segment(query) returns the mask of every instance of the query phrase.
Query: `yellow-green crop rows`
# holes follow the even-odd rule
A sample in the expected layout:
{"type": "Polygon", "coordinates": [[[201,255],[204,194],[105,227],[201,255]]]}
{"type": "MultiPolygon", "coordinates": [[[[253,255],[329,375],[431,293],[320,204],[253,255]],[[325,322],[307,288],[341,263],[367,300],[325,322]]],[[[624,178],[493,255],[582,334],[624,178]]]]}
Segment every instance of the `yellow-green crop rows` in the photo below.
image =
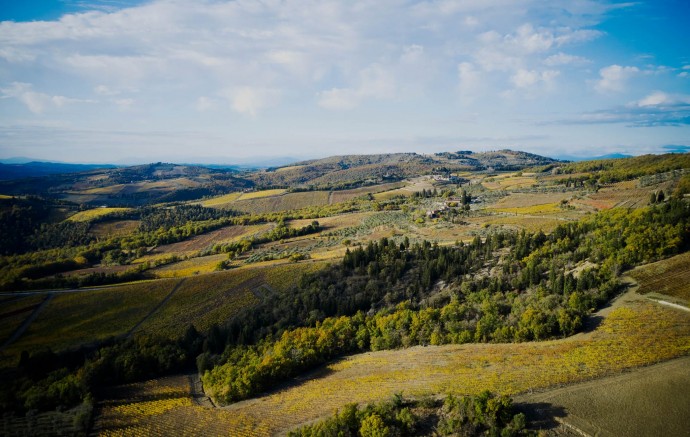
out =
{"type": "Polygon", "coordinates": [[[105,216],[116,213],[129,211],[132,208],[123,208],[107,207],[105,208],[97,208],[81,211],[73,215],[66,220],[70,220],[68,221],[86,222],[105,216]]]}
{"type": "Polygon", "coordinates": [[[329,192],[325,191],[313,191],[309,192],[303,192],[289,193],[277,196],[264,197],[247,200],[238,200],[232,203],[231,208],[242,212],[259,214],[263,213],[278,212],[316,206],[323,206],[328,204],[329,192]]]}
{"type": "MultiPolygon", "coordinates": [[[[664,308],[652,302],[635,300],[610,312],[603,323],[596,331],[583,337],[532,343],[512,344],[475,344],[419,347],[354,355],[340,360],[312,373],[301,383],[261,397],[235,404],[223,409],[206,408],[194,405],[175,406],[132,425],[131,432],[104,435],[145,435],[160,434],[170,427],[178,434],[232,435],[239,436],[266,436],[283,432],[296,426],[330,414],[347,403],[379,401],[400,392],[410,396],[445,393],[475,394],[486,389],[505,394],[512,394],[591,379],[689,354],[690,350],[690,318],[685,312],[664,308]]],[[[144,396],[142,401],[151,399],[144,396]]]]}
{"type": "Polygon", "coordinates": [[[43,347],[49,347],[55,351],[88,343],[119,335],[125,334],[147,315],[173,288],[179,280],[157,280],[71,293],[58,293],[43,309],[19,340],[8,348],[8,352],[17,354],[22,350],[33,350],[43,347]]]}
{"type": "Polygon", "coordinates": [[[690,251],[686,253],[664,260],[638,267],[628,274],[638,281],[640,285],[640,293],[657,293],[678,298],[684,300],[686,304],[690,303],[690,251]]]}

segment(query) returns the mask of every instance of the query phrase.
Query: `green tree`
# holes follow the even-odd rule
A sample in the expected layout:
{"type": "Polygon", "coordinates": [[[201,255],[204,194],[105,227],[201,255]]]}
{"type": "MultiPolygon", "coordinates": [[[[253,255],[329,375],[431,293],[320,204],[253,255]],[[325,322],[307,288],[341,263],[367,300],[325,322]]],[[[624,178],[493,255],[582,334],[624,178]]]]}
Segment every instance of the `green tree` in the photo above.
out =
{"type": "Polygon", "coordinates": [[[391,435],[390,429],[385,424],[381,417],[377,414],[373,413],[362,420],[361,426],[359,432],[362,437],[387,437],[391,435]]]}

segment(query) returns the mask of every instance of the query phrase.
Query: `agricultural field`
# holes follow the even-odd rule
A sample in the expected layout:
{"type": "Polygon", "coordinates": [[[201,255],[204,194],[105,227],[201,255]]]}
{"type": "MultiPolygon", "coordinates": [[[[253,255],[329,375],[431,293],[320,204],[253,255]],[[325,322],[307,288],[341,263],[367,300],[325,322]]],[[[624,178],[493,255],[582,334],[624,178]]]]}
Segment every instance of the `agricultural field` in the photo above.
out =
{"type": "Polygon", "coordinates": [[[220,254],[195,257],[161,266],[150,270],[152,274],[159,278],[171,278],[193,276],[191,275],[207,274],[215,271],[220,262],[227,259],[227,254],[220,254]]]}
{"type": "MultiPolygon", "coordinates": [[[[523,394],[514,400],[519,404],[532,404],[540,407],[548,404],[547,411],[564,411],[555,419],[569,430],[589,435],[623,435],[633,437],[641,437],[657,435],[680,436],[687,434],[687,419],[690,412],[690,399],[687,395],[690,390],[690,357],[684,357],[667,362],[605,378],[569,386],[531,394],[523,394]],[[665,412],[660,416],[659,411],[665,412]]],[[[554,418],[540,417],[540,413],[531,411],[531,405],[525,405],[528,414],[532,413],[537,421],[541,419],[547,421],[554,418]]]]}
{"type": "Polygon", "coordinates": [[[474,224],[483,228],[490,228],[494,227],[518,230],[524,229],[530,232],[537,232],[541,230],[546,233],[550,232],[563,222],[559,217],[536,217],[521,215],[514,215],[502,214],[500,215],[491,215],[471,217],[465,219],[469,224],[474,224]]]}
{"type": "Polygon", "coordinates": [[[214,324],[219,324],[226,321],[243,309],[257,303],[268,294],[284,290],[298,281],[301,274],[318,270],[322,265],[315,263],[300,263],[262,268],[247,267],[186,278],[169,301],[139,327],[138,331],[169,336],[173,338],[182,334],[188,325],[192,324],[199,330],[207,330],[214,324]]]}
{"type": "Polygon", "coordinates": [[[376,194],[383,194],[383,193],[400,189],[406,185],[402,182],[395,182],[397,183],[392,183],[370,186],[347,190],[332,191],[329,203],[331,204],[343,202],[362,196],[369,194],[375,195],[376,194]]]}
{"type": "MultiPolygon", "coordinates": [[[[226,432],[239,436],[273,435],[330,414],[347,403],[380,401],[400,392],[412,397],[440,393],[476,394],[485,389],[510,395],[593,379],[688,354],[690,347],[690,318],[682,312],[664,308],[648,301],[632,299],[611,311],[600,326],[586,337],[521,344],[480,344],[416,347],[398,350],[373,352],[346,357],[281,387],[277,391],[219,409],[185,405],[168,408],[146,421],[137,419],[117,425],[122,428],[139,427],[137,432],[144,434],[156,433],[159,427],[176,424],[178,430],[217,432],[219,426],[226,432]]],[[[146,409],[147,396],[141,396],[142,410],[146,409]]],[[[104,423],[99,416],[96,423],[104,423]]],[[[108,399],[103,403],[118,402],[108,399]]]]}
{"type": "Polygon", "coordinates": [[[4,344],[14,332],[39,306],[45,300],[46,296],[42,295],[28,295],[24,296],[11,297],[0,301],[0,346],[4,344]]]}
{"type": "Polygon", "coordinates": [[[522,215],[534,215],[555,214],[561,212],[561,209],[557,203],[552,203],[550,204],[546,204],[522,207],[510,208],[491,208],[491,210],[500,213],[522,215]]]}
{"type": "Polygon", "coordinates": [[[482,185],[489,190],[506,190],[524,188],[529,188],[537,184],[537,180],[533,177],[529,176],[518,176],[514,174],[508,174],[506,175],[496,176],[489,178],[482,182],[482,185]]]}
{"type": "Polygon", "coordinates": [[[17,341],[7,348],[7,355],[17,357],[22,350],[35,350],[49,346],[53,351],[57,351],[125,334],[139,322],[171,292],[179,280],[160,280],[143,282],[71,293],[56,293],[54,297],[17,341]]]}
{"type": "Polygon", "coordinates": [[[311,224],[312,220],[317,220],[324,233],[358,225],[366,218],[374,214],[371,212],[357,212],[355,213],[349,213],[314,219],[306,219],[290,220],[286,222],[291,228],[301,228],[311,224]]]}
{"type": "Polygon", "coordinates": [[[545,205],[557,204],[564,200],[568,200],[573,196],[573,192],[548,192],[544,193],[512,193],[487,206],[490,208],[499,210],[504,209],[508,210],[518,208],[522,208],[535,207],[545,205]]]}
{"type": "Polygon", "coordinates": [[[93,224],[89,229],[89,233],[99,238],[107,238],[127,235],[136,231],[140,224],[140,220],[115,220],[113,221],[107,221],[93,224]]]}
{"type": "Polygon", "coordinates": [[[648,294],[649,293],[659,294],[678,299],[687,306],[690,306],[690,251],[686,253],[664,260],[638,267],[628,273],[632,277],[640,284],[640,293],[648,294]]]}
{"type": "Polygon", "coordinates": [[[231,204],[231,209],[247,213],[251,213],[258,214],[285,211],[304,208],[312,206],[323,206],[328,204],[329,192],[325,191],[310,191],[306,192],[298,192],[268,197],[263,197],[246,200],[239,199],[231,204]]]}
{"type": "Polygon", "coordinates": [[[84,407],[81,405],[66,411],[52,411],[22,416],[6,415],[0,416],[0,435],[9,437],[40,436],[77,436],[83,434],[83,428],[75,423],[81,418],[89,416],[83,411],[84,407]]]}
{"type": "Polygon", "coordinates": [[[574,200],[573,203],[577,206],[582,205],[594,210],[604,210],[616,207],[637,208],[648,206],[651,193],[662,190],[667,193],[671,194],[674,181],[669,181],[641,188],[639,179],[616,183],[601,188],[596,193],[592,193],[583,198],[574,200]]]}
{"type": "Polygon", "coordinates": [[[254,236],[258,236],[276,226],[268,222],[268,224],[242,226],[238,225],[228,226],[196,236],[183,241],[157,247],[147,256],[135,260],[135,262],[144,262],[158,254],[170,255],[175,254],[186,256],[192,255],[210,248],[217,244],[227,243],[254,236]]]}
{"type": "Polygon", "coordinates": [[[204,200],[199,203],[202,206],[207,207],[222,208],[227,207],[233,202],[239,198],[244,193],[240,192],[235,192],[220,196],[219,196],[204,200]]]}
{"type": "Polygon", "coordinates": [[[281,195],[288,191],[285,189],[268,189],[270,190],[255,191],[247,192],[242,194],[237,200],[247,200],[256,199],[281,195]]]}
{"type": "Polygon", "coordinates": [[[81,222],[88,222],[93,220],[99,218],[113,214],[117,213],[126,212],[131,210],[131,208],[101,207],[102,208],[97,208],[81,211],[69,217],[67,220],[81,222]]]}
{"type": "MultiPolygon", "coordinates": [[[[326,416],[349,402],[376,402],[401,392],[410,397],[491,392],[523,396],[573,387],[572,393],[553,398],[578,417],[594,419],[601,429],[610,429],[618,420],[604,390],[588,398],[572,384],[591,384],[593,394],[600,379],[680,357],[685,364],[690,353],[690,252],[626,272],[640,284],[617,300],[620,264],[633,265],[686,249],[683,231],[690,222],[690,210],[674,192],[680,176],[674,173],[631,175],[593,169],[592,178],[574,186],[553,182],[570,175],[516,173],[517,164],[482,162],[478,172],[461,172],[462,186],[440,176],[468,169],[480,162],[459,152],[438,157],[407,154],[379,158],[337,157],[294,166],[250,173],[195,169],[201,176],[163,164],[141,167],[138,179],[122,171],[73,183],[61,194],[127,208],[96,208],[63,218],[77,207],[61,201],[35,203],[46,211],[32,226],[15,226],[24,240],[6,237],[7,254],[0,257],[4,289],[37,293],[20,298],[0,297],[0,342],[10,338],[19,325],[28,329],[0,352],[0,360],[14,385],[10,391],[25,415],[38,395],[78,383],[84,392],[73,396],[84,402],[88,390],[98,400],[97,415],[92,433],[103,435],[276,435],[326,416]],[[220,402],[246,399],[222,408],[209,407],[198,386],[199,375],[179,375],[108,388],[77,364],[54,382],[57,367],[41,370],[40,381],[31,373],[39,351],[49,348],[61,358],[80,346],[94,346],[87,359],[100,359],[109,384],[183,372],[213,368],[226,379],[203,379],[220,402]],[[357,343],[329,342],[327,315],[342,315],[358,326],[357,309],[380,325],[351,332],[343,318],[344,337],[357,343]],[[496,230],[553,231],[558,225],[590,217],[547,239],[523,234],[487,239],[496,230]],[[389,314],[403,315],[408,308],[421,326],[408,336],[400,326],[382,327],[389,314]],[[230,244],[267,235],[281,223],[295,231],[317,220],[319,232],[272,233],[269,238],[230,244]],[[293,333],[298,344],[323,327],[325,334],[312,337],[317,347],[283,346],[293,333]],[[410,176],[402,181],[339,191],[331,188],[367,181],[389,181],[410,176]],[[651,193],[666,192],[664,205],[632,213],[627,210],[649,206],[651,193]],[[451,340],[467,344],[390,349],[405,344],[436,344],[451,340]],[[119,348],[112,357],[99,354],[96,348],[112,342],[119,348]],[[634,237],[646,231],[661,243],[641,245],[634,237]],[[106,216],[131,210],[141,221],[106,216]],[[229,222],[258,224],[226,226],[196,235],[202,229],[229,222]],[[89,288],[87,284],[105,284],[136,278],[138,282],[89,288]],[[173,169],[169,179],[153,178],[169,166],[173,169]],[[288,188],[251,191],[252,186],[283,186],[288,188]],[[321,191],[293,191],[309,185],[323,187],[321,191]],[[328,267],[318,278],[299,278],[328,267]],[[619,208],[594,220],[596,211],[619,208]],[[442,307],[440,319],[427,306],[442,307]],[[355,350],[379,350],[344,357],[355,350]],[[32,352],[16,366],[22,351],[32,352]],[[438,337],[446,328],[454,337],[438,337]],[[481,343],[510,339],[517,343],[481,343]],[[604,308],[589,317],[589,308],[604,308]],[[587,409],[601,404],[599,414],[587,409]],[[452,247],[458,240],[473,244],[452,247]],[[660,231],[655,224],[672,223],[660,231]],[[596,244],[576,244],[591,238],[596,244]]],[[[78,403],[61,395],[60,399],[41,399],[41,411],[67,411],[78,403]]],[[[630,386],[620,385],[620,397],[639,398],[652,385],[630,386]]],[[[21,213],[33,223],[31,204],[23,203],[21,213]]],[[[544,160],[542,169],[571,165],[544,160]]]]}

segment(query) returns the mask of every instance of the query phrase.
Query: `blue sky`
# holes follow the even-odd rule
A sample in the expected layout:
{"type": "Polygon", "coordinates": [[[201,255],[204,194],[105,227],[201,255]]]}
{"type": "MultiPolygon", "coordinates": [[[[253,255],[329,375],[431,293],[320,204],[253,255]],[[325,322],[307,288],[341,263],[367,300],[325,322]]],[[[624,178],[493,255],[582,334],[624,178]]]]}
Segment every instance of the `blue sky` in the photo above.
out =
{"type": "Polygon", "coordinates": [[[486,150],[514,148],[552,156],[657,153],[690,143],[690,1],[663,0],[630,2],[579,0],[533,0],[347,1],[317,0],[211,1],[172,0],[150,1],[118,0],[0,0],[0,158],[19,156],[73,162],[127,163],[156,161],[236,163],[268,157],[315,157],[337,154],[409,151],[424,153],[461,149],[486,150]]]}

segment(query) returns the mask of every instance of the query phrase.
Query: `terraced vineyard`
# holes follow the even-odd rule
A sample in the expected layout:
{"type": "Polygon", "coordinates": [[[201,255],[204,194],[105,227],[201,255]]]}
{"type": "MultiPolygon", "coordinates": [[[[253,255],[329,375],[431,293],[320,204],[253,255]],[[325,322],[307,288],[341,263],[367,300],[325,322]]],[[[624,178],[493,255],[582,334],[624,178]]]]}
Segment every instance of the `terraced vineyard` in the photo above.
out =
{"type": "MultiPolygon", "coordinates": [[[[274,224],[262,224],[260,225],[236,226],[228,226],[196,236],[180,242],[157,247],[152,253],[189,255],[210,248],[214,245],[232,242],[240,239],[258,235],[273,228],[274,224]]],[[[136,261],[138,262],[145,261],[145,257],[136,261]]]]}
{"type": "MultiPolygon", "coordinates": [[[[282,387],[275,392],[258,398],[233,404],[223,410],[193,406],[174,406],[145,421],[139,419],[121,425],[125,431],[132,425],[141,435],[161,432],[161,427],[173,425],[180,431],[194,433],[202,431],[210,435],[223,435],[228,432],[238,436],[271,435],[330,414],[347,403],[377,401],[401,392],[410,397],[440,393],[476,394],[486,389],[505,394],[511,394],[592,379],[687,354],[690,349],[690,317],[681,312],[663,308],[653,303],[634,299],[610,312],[601,326],[585,337],[536,343],[508,344],[483,344],[417,347],[407,349],[369,353],[347,357],[282,387]]],[[[137,397],[143,403],[149,396],[137,397]]],[[[137,435],[128,433],[103,435],[137,435]]]]}
{"type": "Polygon", "coordinates": [[[216,197],[210,198],[199,203],[205,207],[209,207],[222,208],[227,207],[233,202],[239,198],[244,193],[240,192],[236,192],[216,197]]]}
{"type": "Polygon", "coordinates": [[[300,209],[313,206],[322,206],[328,204],[329,192],[325,191],[312,191],[310,192],[300,192],[256,198],[248,200],[237,200],[231,204],[231,208],[238,211],[257,214],[286,211],[296,209],[300,209]]]}
{"type": "Polygon", "coordinates": [[[271,189],[267,190],[248,192],[244,193],[236,200],[247,200],[256,199],[275,196],[283,194],[288,191],[284,189],[271,189]]]}
{"type": "Polygon", "coordinates": [[[158,278],[166,278],[185,277],[193,275],[206,274],[216,271],[218,264],[222,261],[227,259],[227,255],[223,254],[212,255],[200,257],[196,257],[162,266],[150,271],[158,278]]]}
{"type": "Polygon", "coordinates": [[[254,305],[270,293],[282,291],[295,284],[303,273],[314,271],[322,267],[319,263],[302,263],[260,268],[244,268],[187,278],[167,303],[140,326],[138,331],[167,336],[173,338],[182,335],[188,325],[193,325],[200,331],[208,330],[213,324],[220,324],[226,321],[248,306],[254,305]]]}
{"type": "Polygon", "coordinates": [[[55,351],[90,343],[110,337],[125,334],[147,315],[172,289],[178,280],[159,280],[104,288],[99,290],[56,294],[50,303],[46,306],[20,339],[5,350],[8,357],[17,357],[22,350],[37,350],[48,346],[55,351]]]}
{"type": "Polygon", "coordinates": [[[68,220],[73,221],[82,222],[80,221],[86,222],[105,216],[110,215],[116,213],[126,212],[131,210],[131,208],[114,208],[97,208],[81,211],[69,217],[68,220]]]}
{"type": "Polygon", "coordinates": [[[124,236],[136,231],[140,224],[140,221],[136,220],[117,220],[115,221],[108,221],[94,224],[89,228],[89,233],[99,238],[107,238],[115,236],[124,236]]]}
{"type": "Polygon", "coordinates": [[[330,199],[330,203],[338,203],[353,199],[368,194],[381,194],[399,189],[406,185],[401,182],[395,182],[397,183],[382,184],[369,187],[365,187],[348,190],[333,191],[330,199]]]}
{"type": "Polygon", "coordinates": [[[11,296],[7,299],[0,301],[1,310],[0,311],[0,345],[10,338],[13,333],[39,306],[47,296],[41,295],[29,295],[27,296],[19,296],[12,298],[11,296]]]}
{"type": "Polygon", "coordinates": [[[679,160],[672,155],[651,161],[667,173],[654,174],[634,166],[622,173],[616,163],[564,164],[526,154],[498,151],[482,156],[464,152],[424,156],[409,154],[333,158],[246,174],[158,164],[132,170],[118,169],[99,179],[65,183],[58,200],[4,199],[3,212],[21,213],[33,227],[5,220],[25,241],[3,235],[10,249],[0,258],[5,290],[47,289],[31,296],[0,296],[0,341],[22,326],[0,357],[7,380],[0,400],[7,411],[2,426],[19,429],[48,427],[48,420],[69,433],[68,416],[76,423],[80,413],[58,414],[96,397],[98,411],[93,432],[102,435],[275,435],[329,415],[346,404],[379,401],[401,392],[406,396],[477,394],[485,390],[512,395],[588,381],[690,354],[690,287],[690,252],[631,270],[640,290],[610,302],[621,290],[621,268],[687,251],[690,214],[681,178],[684,171],[668,172],[679,160]],[[132,207],[131,220],[118,219],[126,209],[96,208],[63,219],[76,206],[63,203],[64,196],[132,207]],[[522,166],[504,158],[491,165],[492,153],[542,165],[516,174],[522,166]],[[195,366],[211,374],[169,376],[132,384],[120,384],[178,372],[193,372],[195,366]],[[200,377],[223,408],[212,408],[200,390],[200,377]],[[406,178],[402,181],[340,191],[333,188],[406,178]],[[662,190],[667,194],[649,207],[650,195],[662,190]],[[141,282],[89,287],[135,279],[141,282]],[[314,185],[323,191],[298,191],[314,185]],[[591,308],[604,308],[590,318],[591,308]]]}
{"type": "Polygon", "coordinates": [[[664,260],[639,267],[631,271],[629,275],[640,283],[640,293],[656,293],[676,298],[684,301],[686,306],[690,304],[690,252],[683,254],[664,260]]]}

